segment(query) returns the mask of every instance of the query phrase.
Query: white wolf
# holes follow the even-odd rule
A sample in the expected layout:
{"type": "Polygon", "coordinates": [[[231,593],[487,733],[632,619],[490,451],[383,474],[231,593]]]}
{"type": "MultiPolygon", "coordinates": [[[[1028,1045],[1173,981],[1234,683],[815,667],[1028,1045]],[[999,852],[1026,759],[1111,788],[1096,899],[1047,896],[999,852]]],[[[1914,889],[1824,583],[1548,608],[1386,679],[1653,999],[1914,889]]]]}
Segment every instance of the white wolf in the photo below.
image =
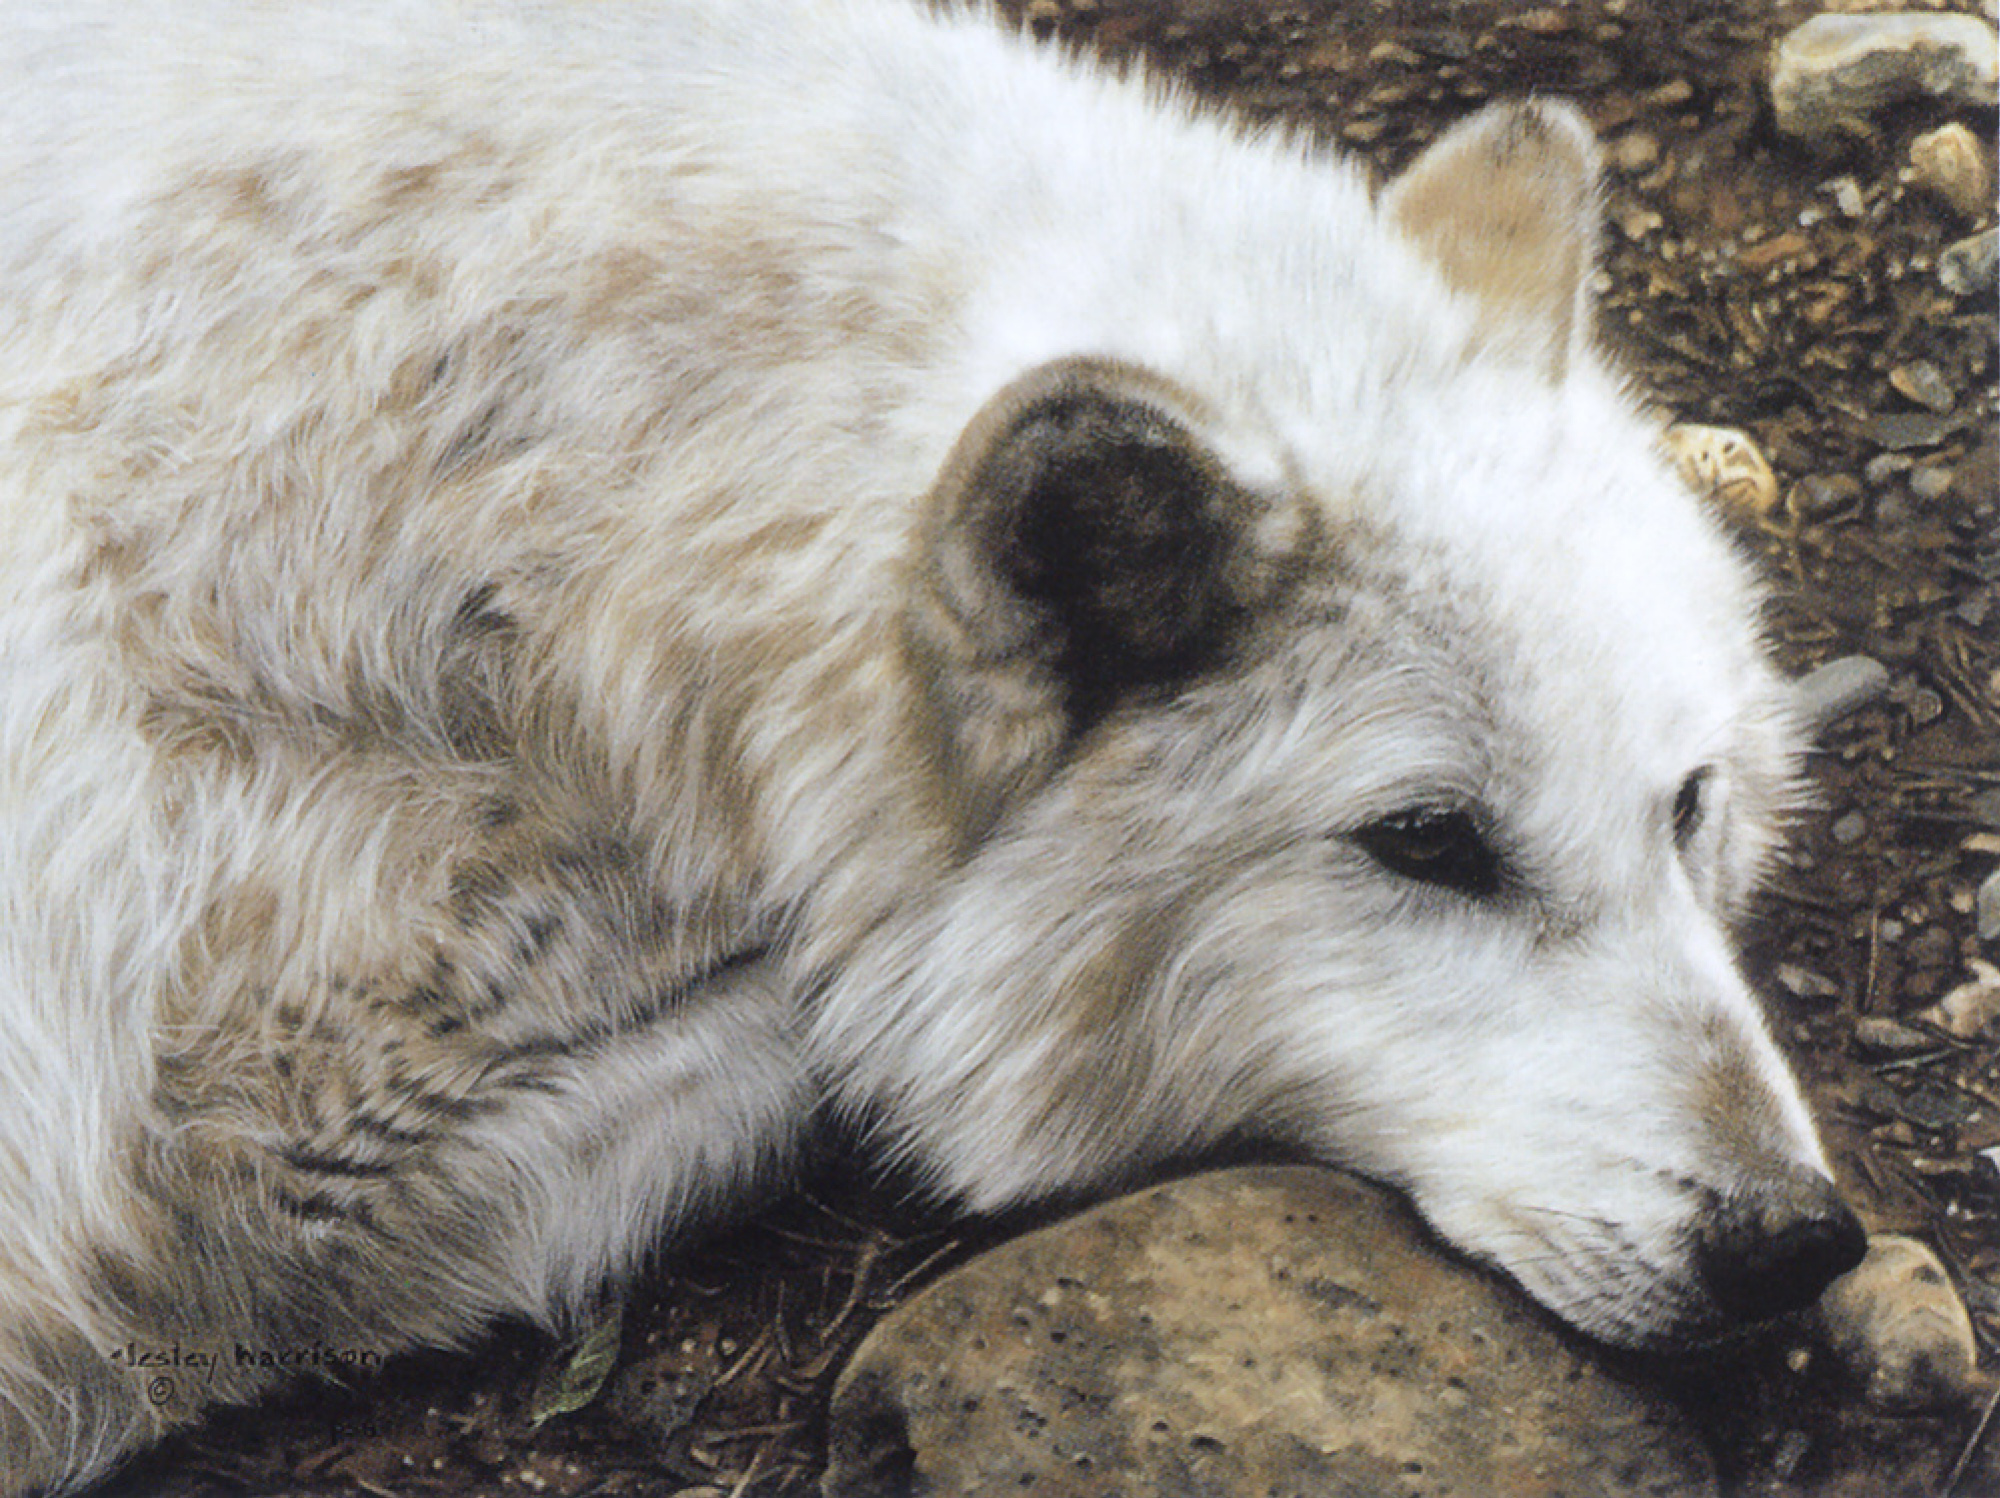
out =
{"type": "Polygon", "coordinates": [[[882,1140],[975,1208],[1104,1183],[1235,1131],[1285,1139],[1401,1186],[1442,1233],[1593,1334],[1672,1345],[1810,1298],[1859,1251],[1803,1109],[1724,936],[1770,849],[1796,761],[1784,690],[1759,652],[1754,590],[1588,342],[1595,154],[1577,115],[1552,103],[1493,108],[1458,128],[1373,204],[1359,172],[1300,141],[1203,118],[1161,90],[1040,51],[974,15],[927,16],[886,0],[629,3],[8,3],[0,41],[0,1456],[10,1488],[73,1486],[212,1400],[249,1398],[281,1372],[463,1337],[496,1311],[555,1317],[676,1224],[766,1172],[823,1102],[875,1119],[882,1140]]]}

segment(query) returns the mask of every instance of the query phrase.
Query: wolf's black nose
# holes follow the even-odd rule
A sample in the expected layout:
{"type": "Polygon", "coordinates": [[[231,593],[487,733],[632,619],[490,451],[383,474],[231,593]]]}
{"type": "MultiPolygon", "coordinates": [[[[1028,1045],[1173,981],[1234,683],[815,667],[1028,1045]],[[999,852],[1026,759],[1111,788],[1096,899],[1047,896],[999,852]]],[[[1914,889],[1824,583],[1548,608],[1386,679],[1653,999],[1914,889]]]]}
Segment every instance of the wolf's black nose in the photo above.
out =
{"type": "Polygon", "coordinates": [[[1811,1305],[1832,1281],[1855,1267],[1866,1252],[1866,1235],[1860,1224],[1824,1177],[1802,1175],[1785,1182],[1776,1190],[1722,1199],[1700,1231],[1695,1260],[1704,1283],[1723,1312],[1740,1321],[1758,1321],[1811,1305]]]}

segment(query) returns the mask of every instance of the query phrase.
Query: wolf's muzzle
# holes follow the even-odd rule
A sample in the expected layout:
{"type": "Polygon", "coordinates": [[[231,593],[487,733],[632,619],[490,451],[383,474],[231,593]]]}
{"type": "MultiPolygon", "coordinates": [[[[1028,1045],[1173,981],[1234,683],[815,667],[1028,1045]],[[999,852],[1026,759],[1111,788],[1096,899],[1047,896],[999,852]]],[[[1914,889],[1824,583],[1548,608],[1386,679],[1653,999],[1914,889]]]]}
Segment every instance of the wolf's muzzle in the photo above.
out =
{"type": "Polygon", "coordinates": [[[1824,1177],[1801,1173],[1783,1180],[1776,1188],[1721,1199],[1698,1230],[1695,1261],[1703,1284],[1723,1313],[1743,1322],[1760,1321],[1811,1305],[1833,1281],[1856,1266],[1866,1251],[1866,1235],[1859,1222],[1824,1177]]]}

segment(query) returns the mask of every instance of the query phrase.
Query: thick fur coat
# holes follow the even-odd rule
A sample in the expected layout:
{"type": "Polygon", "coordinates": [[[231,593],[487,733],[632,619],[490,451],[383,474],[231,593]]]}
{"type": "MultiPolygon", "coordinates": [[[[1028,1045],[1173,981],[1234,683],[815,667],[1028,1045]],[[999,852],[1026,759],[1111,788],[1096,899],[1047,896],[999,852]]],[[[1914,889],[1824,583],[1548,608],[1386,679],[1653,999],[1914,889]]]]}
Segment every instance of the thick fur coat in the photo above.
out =
{"type": "Polygon", "coordinates": [[[1238,1131],[1284,1139],[1402,1186],[1442,1233],[1596,1334],[1674,1344],[1811,1294],[1855,1249],[1802,1104],[1735,969],[1725,933],[1769,853],[1795,764],[1784,693],[1758,649],[1755,590],[1588,341],[1595,152],[1574,113],[1549,103],[1491,109],[1436,146],[1377,203],[1353,166],[1030,47],[977,16],[928,17],[889,0],[522,3],[7,0],[0,29],[0,1461],[12,1489],[74,1485],[213,1401],[253,1397],[285,1369],[464,1337],[495,1312],[558,1316],[692,1215],[766,1176],[819,1106],[849,1109],[940,1187],[981,1209],[1106,1181],[1238,1131]]]}

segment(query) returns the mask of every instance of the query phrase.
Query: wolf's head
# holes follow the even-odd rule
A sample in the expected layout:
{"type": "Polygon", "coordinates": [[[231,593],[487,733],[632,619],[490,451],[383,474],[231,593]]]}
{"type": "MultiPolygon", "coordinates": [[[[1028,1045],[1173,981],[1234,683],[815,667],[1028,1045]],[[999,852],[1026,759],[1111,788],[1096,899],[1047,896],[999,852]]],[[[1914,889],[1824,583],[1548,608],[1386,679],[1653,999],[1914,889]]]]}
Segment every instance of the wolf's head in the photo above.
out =
{"type": "Polygon", "coordinates": [[[1375,307],[1350,341],[1274,330],[1273,348],[1316,348],[1321,365],[1268,375],[1224,348],[1165,372],[1115,353],[1045,363],[1003,389],[964,433],[932,497],[908,633],[934,755],[965,816],[964,857],[943,885],[870,938],[827,997],[820,1042],[909,1150],[981,1207],[1098,1180],[1241,1129],[1281,1137],[1402,1187],[1440,1232],[1588,1331],[1625,1344],[1675,1344],[1806,1302],[1860,1254],[1860,1230],[1835,1195],[1806,1110],[1733,960],[1728,932],[1770,854],[1796,766],[1785,692],[1759,651],[1753,586],[1587,347],[1596,154],[1578,118],[1559,106],[1490,109],[1442,140],[1392,187],[1354,256],[1420,282],[1435,311],[1405,336],[1375,307]]]}

